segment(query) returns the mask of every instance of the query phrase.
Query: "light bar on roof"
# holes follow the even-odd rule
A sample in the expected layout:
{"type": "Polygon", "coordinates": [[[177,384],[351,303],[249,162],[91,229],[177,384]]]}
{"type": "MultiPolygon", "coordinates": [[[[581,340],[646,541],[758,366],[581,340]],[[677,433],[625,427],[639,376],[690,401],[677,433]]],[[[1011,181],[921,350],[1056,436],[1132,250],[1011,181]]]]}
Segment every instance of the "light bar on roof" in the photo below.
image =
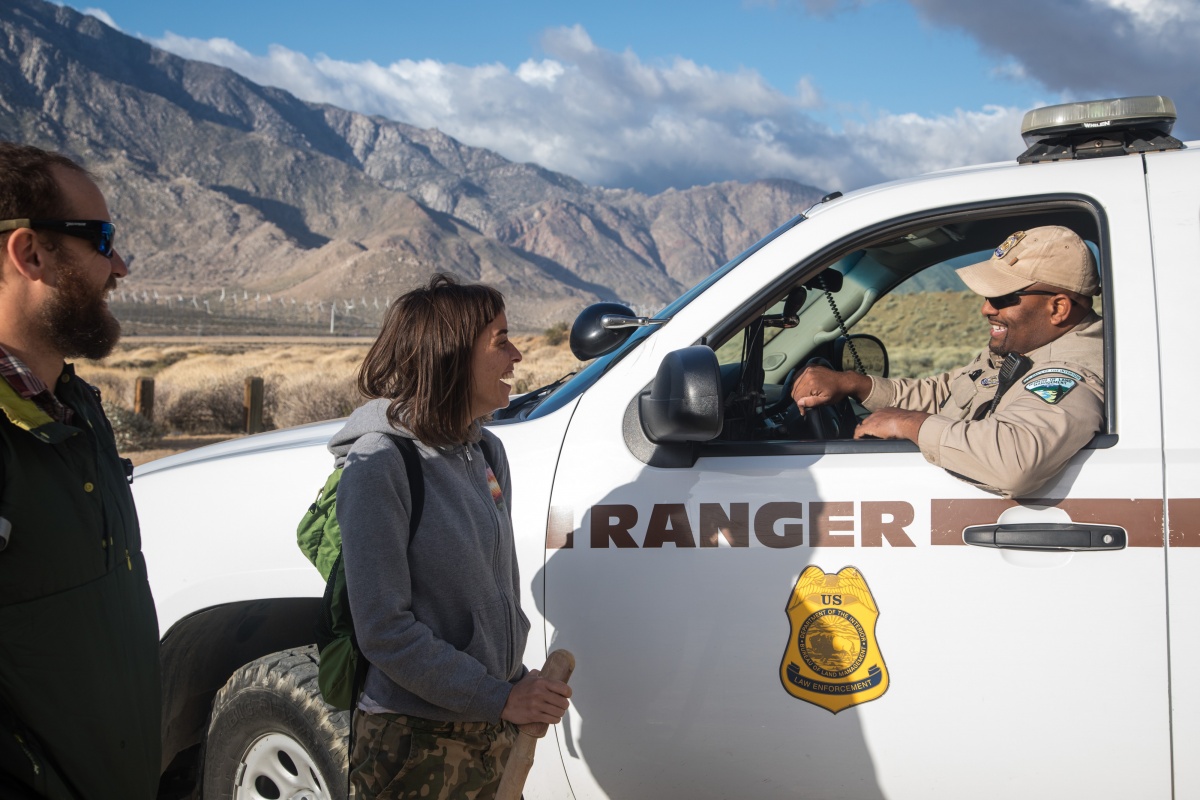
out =
{"type": "Polygon", "coordinates": [[[1183,149],[1186,145],[1169,135],[1178,114],[1173,101],[1165,96],[1136,96],[1102,100],[1068,103],[1031,110],[1023,117],[1021,133],[1028,149],[1018,157],[1018,163],[1033,163],[1115,156],[1170,150],[1183,149]]]}
{"type": "Polygon", "coordinates": [[[1026,144],[1032,144],[1045,138],[1075,132],[1117,130],[1136,128],[1152,128],[1163,134],[1169,133],[1177,117],[1175,105],[1171,99],[1164,96],[1138,96],[1056,105],[1032,110],[1026,113],[1022,123],[1021,132],[1026,144]]]}

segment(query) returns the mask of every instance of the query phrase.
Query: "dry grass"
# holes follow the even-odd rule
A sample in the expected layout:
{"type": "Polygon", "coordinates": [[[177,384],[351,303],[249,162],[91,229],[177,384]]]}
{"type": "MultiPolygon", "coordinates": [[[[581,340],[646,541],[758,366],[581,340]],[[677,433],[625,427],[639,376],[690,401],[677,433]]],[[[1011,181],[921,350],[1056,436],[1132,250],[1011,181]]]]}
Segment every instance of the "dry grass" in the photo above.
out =
{"type": "Polygon", "coordinates": [[[522,353],[523,359],[515,368],[514,392],[521,393],[535,389],[553,382],[570,373],[580,370],[584,365],[575,358],[564,340],[551,333],[550,339],[557,343],[548,341],[546,336],[536,335],[519,335],[512,337],[514,343],[522,353]]]}
{"type": "MultiPolygon", "coordinates": [[[[346,416],[362,401],[353,385],[356,372],[370,344],[364,341],[313,343],[309,340],[260,342],[218,338],[190,343],[125,341],[107,360],[78,364],[79,375],[98,386],[122,431],[120,444],[122,451],[148,451],[160,456],[196,445],[237,435],[244,427],[245,379],[254,376],[264,379],[264,423],[268,430],[346,416]],[[155,378],[154,426],[138,425],[139,418],[123,411],[133,409],[136,378],[144,376],[155,378]]],[[[564,342],[549,344],[546,336],[526,334],[513,337],[524,358],[515,369],[514,391],[522,392],[542,386],[580,368],[564,342]]]]}
{"type": "Polygon", "coordinates": [[[945,292],[894,294],[881,299],[862,322],[855,328],[855,332],[875,335],[883,341],[888,350],[891,376],[912,378],[936,375],[966,363],[988,342],[987,323],[980,313],[981,299],[970,292],[945,292]]]}

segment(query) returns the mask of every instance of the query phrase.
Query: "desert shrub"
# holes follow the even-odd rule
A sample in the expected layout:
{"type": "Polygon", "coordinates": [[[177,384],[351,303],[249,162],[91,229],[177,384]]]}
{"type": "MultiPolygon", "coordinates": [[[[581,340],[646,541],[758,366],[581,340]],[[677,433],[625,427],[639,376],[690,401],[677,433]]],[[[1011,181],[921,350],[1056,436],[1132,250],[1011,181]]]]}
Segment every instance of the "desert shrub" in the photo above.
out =
{"type": "Polygon", "coordinates": [[[366,348],[340,348],[333,353],[321,348],[301,346],[280,346],[257,349],[250,353],[196,354],[163,370],[159,375],[161,418],[174,429],[189,433],[237,432],[244,429],[244,386],[247,377],[258,376],[264,380],[263,424],[265,428],[285,427],[344,416],[361,402],[353,387],[353,376],[366,348]]]}
{"type": "Polygon", "coordinates": [[[937,375],[959,367],[971,360],[979,350],[980,346],[965,346],[961,347],[899,348],[889,351],[889,372],[891,377],[919,378],[937,375]]]}
{"type": "Polygon", "coordinates": [[[114,352],[105,362],[110,367],[128,369],[134,369],[152,372],[162,369],[187,358],[191,353],[188,349],[181,347],[165,347],[144,346],[128,349],[123,347],[114,352]]]}
{"type": "Polygon", "coordinates": [[[172,430],[188,433],[237,432],[243,430],[245,425],[244,402],[244,381],[228,376],[224,376],[206,385],[171,388],[163,392],[161,404],[161,419],[172,430]]]}
{"type": "MultiPolygon", "coordinates": [[[[242,369],[212,373],[206,380],[162,380],[156,401],[156,416],[170,429],[177,432],[197,434],[212,433],[235,433],[245,429],[244,401],[245,397],[245,379],[250,374],[242,369]]],[[[264,425],[269,428],[268,398],[272,395],[272,386],[264,384],[264,425]]]]}
{"type": "Polygon", "coordinates": [[[117,370],[111,370],[88,363],[78,365],[77,370],[79,376],[100,390],[102,398],[107,408],[108,403],[130,409],[133,405],[134,383],[127,375],[117,370]]]}
{"type": "Polygon", "coordinates": [[[279,383],[272,371],[273,353],[265,352],[261,359],[253,361],[224,354],[203,353],[195,355],[161,370],[156,379],[156,415],[170,429],[186,433],[231,433],[244,430],[245,379],[254,375],[264,378],[263,424],[267,430],[274,426],[272,415],[279,383]]]}
{"type": "Polygon", "coordinates": [[[565,322],[561,321],[544,330],[543,336],[546,343],[551,346],[557,346],[566,341],[570,331],[570,326],[565,322]]]}
{"type": "Polygon", "coordinates": [[[102,405],[112,427],[117,448],[119,452],[142,450],[147,449],[160,435],[160,431],[153,422],[125,407],[105,400],[102,405]]]}
{"type": "Polygon", "coordinates": [[[585,365],[576,359],[564,342],[552,346],[544,336],[528,335],[519,335],[512,338],[514,343],[522,353],[523,360],[515,365],[514,372],[513,393],[522,393],[548,384],[561,378],[569,373],[578,371],[585,365]]]}
{"type": "Polygon", "coordinates": [[[362,401],[350,376],[337,377],[320,375],[313,376],[286,381],[276,393],[273,417],[278,427],[288,427],[348,416],[362,401]]]}
{"type": "MultiPolygon", "coordinates": [[[[272,429],[345,416],[362,402],[353,388],[354,375],[368,347],[364,344],[327,346],[298,343],[252,345],[215,340],[180,346],[131,345],[102,362],[80,363],[80,376],[100,386],[106,399],[131,408],[136,377],[153,373],[155,380],[155,418],[163,432],[194,434],[237,433],[244,429],[244,386],[247,376],[261,376],[264,381],[264,427],[272,429]]],[[[582,366],[571,354],[564,341],[556,346],[548,345],[542,335],[518,334],[513,339],[526,359],[516,365],[514,391],[523,391],[545,385],[582,366]]]]}

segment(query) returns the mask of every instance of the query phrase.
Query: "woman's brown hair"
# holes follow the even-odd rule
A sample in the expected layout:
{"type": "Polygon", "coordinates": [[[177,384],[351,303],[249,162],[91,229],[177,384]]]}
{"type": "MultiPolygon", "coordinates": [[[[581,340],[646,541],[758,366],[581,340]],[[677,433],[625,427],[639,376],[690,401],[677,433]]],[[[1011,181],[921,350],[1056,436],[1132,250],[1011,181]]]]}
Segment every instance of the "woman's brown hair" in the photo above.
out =
{"type": "Polygon", "coordinates": [[[477,336],[505,309],[503,295],[494,288],[479,284],[462,284],[452,274],[436,273],[427,285],[400,296],[389,307],[379,335],[366,356],[357,377],[358,390],[367,398],[390,398],[387,416],[391,424],[402,424],[424,443],[438,447],[466,442],[472,435],[471,403],[472,353],[477,336]]]}

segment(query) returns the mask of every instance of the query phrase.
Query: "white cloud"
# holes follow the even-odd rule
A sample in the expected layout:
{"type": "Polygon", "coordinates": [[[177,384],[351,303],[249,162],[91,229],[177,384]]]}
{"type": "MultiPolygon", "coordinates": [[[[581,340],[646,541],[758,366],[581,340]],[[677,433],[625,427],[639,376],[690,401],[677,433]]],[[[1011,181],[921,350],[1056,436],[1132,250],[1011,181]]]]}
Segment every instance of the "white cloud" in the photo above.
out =
{"type": "Polygon", "coordinates": [[[1022,110],[989,105],[980,111],[958,111],[951,115],[929,118],[914,114],[894,114],[882,115],[868,123],[848,123],[846,132],[858,156],[868,160],[888,179],[947,168],[947,154],[958,153],[960,164],[1012,160],[1025,149],[1019,134],[1022,110]]]}
{"type": "Polygon", "coordinates": [[[989,50],[1011,60],[1026,77],[1033,78],[1051,90],[1080,99],[1118,95],[1165,94],[1172,97],[1181,111],[1180,133],[1190,137],[1200,132],[1194,121],[1200,113],[1200,86],[1194,78],[1200,70],[1200,4],[1193,0],[1010,0],[1004,3],[965,3],[960,0],[909,0],[933,24],[962,29],[989,50]],[[1189,116],[1182,109],[1195,109],[1188,129],[1189,116]]]}
{"type": "Polygon", "coordinates": [[[565,73],[565,69],[560,63],[550,60],[544,60],[539,62],[527,61],[521,64],[516,73],[518,78],[531,85],[552,89],[559,78],[565,73]]]}
{"type": "Polygon", "coordinates": [[[992,77],[1018,82],[1030,80],[1031,77],[1023,64],[1013,60],[1009,59],[991,69],[990,73],[992,77]]]}
{"type": "Polygon", "coordinates": [[[93,16],[102,22],[118,31],[122,30],[108,13],[102,9],[89,7],[81,10],[82,14],[93,16]]]}
{"type": "Polygon", "coordinates": [[[1019,149],[1014,110],[991,108],[929,119],[913,115],[885,115],[835,131],[809,117],[808,110],[824,105],[818,88],[805,76],[790,95],[773,88],[753,69],[722,72],[681,57],[665,63],[647,63],[630,51],[614,52],[596,46],[582,26],[549,30],[542,39],[545,58],[526,61],[513,70],[501,64],[466,66],[429,60],[403,60],[384,66],[371,62],[351,63],[320,56],[313,58],[277,45],[257,56],[226,39],[198,40],[169,34],[153,43],[178,55],[224,65],[257,82],[286,89],[299,97],[441,130],[470,145],[489,148],[514,161],[530,161],[597,185],[637,188],[651,192],[718,181],[786,177],[823,188],[842,190],[929,170],[1013,156],[1019,149]]]}
{"type": "Polygon", "coordinates": [[[811,108],[817,108],[823,105],[823,99],[819,90],[814,83],[810,76],[805,75],[800,78],[795,87],[796,93],[800,107],[808,109],[811,108]]]}
{"type": "Polygon", "coordinates": [[[1098,5],[1126,12],[1137,19],[1139,25],[1160,29],[1169,25],[1184,24],[1194,24],[1200,21],[1200,8],[1193,3],[1182,0],[1092,0],[1098,5]]]}

